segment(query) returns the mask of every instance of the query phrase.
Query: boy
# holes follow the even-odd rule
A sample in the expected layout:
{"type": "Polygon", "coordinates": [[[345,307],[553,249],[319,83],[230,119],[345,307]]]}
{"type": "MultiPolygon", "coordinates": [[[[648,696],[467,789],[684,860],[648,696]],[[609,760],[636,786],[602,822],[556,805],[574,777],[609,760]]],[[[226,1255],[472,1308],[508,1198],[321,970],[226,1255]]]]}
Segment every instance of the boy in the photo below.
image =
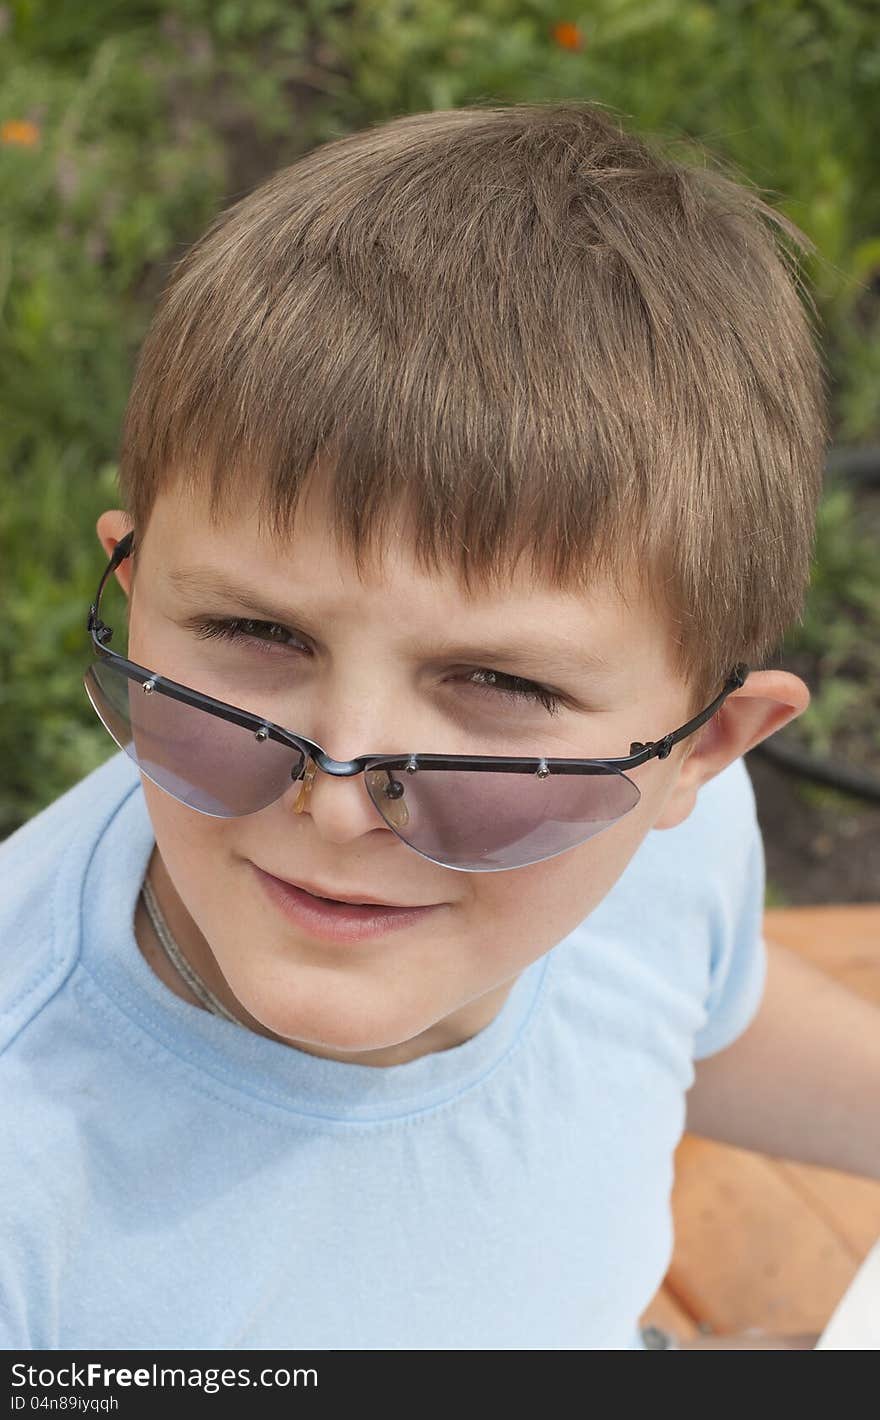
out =
{"type": "MultiPolygon", "coordinates": [[[[766,982],[763,849],[743,754],[805,710],[810,694],[797,676],[759,667],[799,612],[808,580],[825,436],[821,367],[794,287],[760,218],[802,234],[731,180],[663,160],[594,105],[577,102],[411,115],[319,147],[220,216],[175,269],[144,345],[125,418],[120,463],[123,508],[102,513],[96,532],[129,607],[127,656],[106,644],[119,618],[96,596],[86,691],[121,751],[2,844],[4,1208],[0,1327],[7,1348],[620,1349],[644,1345],[638,1322],[669,1266],[671,1168],[698,1062],[725,1051],[756,1017],[766,982]],[[489,769],[432,764],[432,755],[498,759],[489,769]]],[[[724,1127],[710,1092],[700,1102],[707,1134],[724,1127]]]]}

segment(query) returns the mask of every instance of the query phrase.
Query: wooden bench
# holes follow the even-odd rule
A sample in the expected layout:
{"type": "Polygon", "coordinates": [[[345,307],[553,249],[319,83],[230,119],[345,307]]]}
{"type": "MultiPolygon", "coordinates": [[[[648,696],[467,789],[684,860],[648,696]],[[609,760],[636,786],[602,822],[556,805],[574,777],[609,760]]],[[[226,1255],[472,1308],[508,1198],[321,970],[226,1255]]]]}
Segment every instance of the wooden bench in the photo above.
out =
{"type": "MultiPolygon", "coordinates": [[[[754,1327],[777,1333],[821,1332],[880,1233],[880,1183],[821,1168],[793,1163],[724,1145],[685,1132],[676,1153],[672,1208],[675,1232],[674,1253],[665,1280],[640,1320],[643,1326],[654,1324],[688,1340],[703,1330],[725,1335],[754,1327]]],[[[880,1006],[880,904],[767,909],[764,919],[765,937],[797,951],[843,985],[880,1006]]]]}

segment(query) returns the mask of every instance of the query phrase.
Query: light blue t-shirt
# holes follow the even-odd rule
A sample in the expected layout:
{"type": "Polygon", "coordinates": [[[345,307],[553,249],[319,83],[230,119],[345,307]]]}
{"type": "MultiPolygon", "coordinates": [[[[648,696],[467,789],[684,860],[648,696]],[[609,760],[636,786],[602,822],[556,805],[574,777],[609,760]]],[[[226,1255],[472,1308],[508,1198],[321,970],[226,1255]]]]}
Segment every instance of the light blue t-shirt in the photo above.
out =
{"type": "Polygon", "coordinates": [[[260,1036],[181,1000],[151,971],[134,940],[134,913],[154,838],[137,767],[120,751],[0,844],[0,1346],[9,1349],[642,1349],[638,1321],[665,1276],[673,1246],[670,1194],[694,1060],[730,1045],[756,1014],[765,981],[764,855],[751,780],[741,758],[703,787],[691,817],[672,830],[651,831],[607,897],[576,929],[522,972],[496,1019],[460,1046],[384,1069],[324,1059],[260,1036]]]}

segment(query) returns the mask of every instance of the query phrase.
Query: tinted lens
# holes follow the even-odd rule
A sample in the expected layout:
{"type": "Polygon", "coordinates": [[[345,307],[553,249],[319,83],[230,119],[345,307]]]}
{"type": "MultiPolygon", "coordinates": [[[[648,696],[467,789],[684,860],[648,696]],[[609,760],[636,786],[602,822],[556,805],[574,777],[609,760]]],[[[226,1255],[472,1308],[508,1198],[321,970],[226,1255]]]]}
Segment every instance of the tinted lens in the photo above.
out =
{"type": "MultiPolygon", "coordinates": [[[[412,774],[402,767],[368,769],[363,776],[369,795],[384,820],[405,843],[430,860],[444,866],[482,870],[509,869],[542,861],[586,841],[632,810],[640,800],[639,789],[618,770],[598,765],[587,773],[547,775],[496,771],[430,769],[420,765],[412,774]]],[[[238,817],[256,812],[279,799],[304,770],[305,754],[271,740],[257,741],[255,733],[155,690],[150,694],[109,660],[94,661],[85,677],[85,690],[107,731],[150,780],[184,804],[215,817],[238,817]]]]}
{"type": "Polygon", "coordinates": [[[535,773],[418,768],[412,775],[404,769],[372,769],[365,773],[368,790],[380,813],[405,842],[431,860],[452,868],[507,869],[538,862],[585,842],[633,809],[641,798],[638,788],[618,770],[597,765],[594,771],[575,774],[552,773],[541,780],[535,773]]]}
{"type": "Polygon", "coordinates": [[[302,772],[305,755],[271,740],[257,741],[254,732],[180,701],[157,690],[146,694],[140,683],[127,676],[108,659],[92,663],[85,677],[85,687],[95,710],[115,741],[153,782],[180,801],[199,811],[217,817],[240,817],[257,811],[277,800],[302,772]]]}

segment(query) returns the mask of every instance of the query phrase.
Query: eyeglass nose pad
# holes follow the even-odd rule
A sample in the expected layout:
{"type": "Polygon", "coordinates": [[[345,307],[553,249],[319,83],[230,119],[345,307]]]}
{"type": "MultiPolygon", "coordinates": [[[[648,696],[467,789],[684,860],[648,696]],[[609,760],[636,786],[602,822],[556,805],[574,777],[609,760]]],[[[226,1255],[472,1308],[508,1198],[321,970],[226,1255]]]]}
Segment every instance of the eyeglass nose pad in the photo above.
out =
{"type": "Polygon", "coordinates": [[[303,777],[303,781],[300,793],[294,806],[294,812],[300,813],[305,809],[309,801],[311,787],[317,772],[317,763],[309,756],[303,777]]]}
{"type": "MultiPolygon", "coordinates": [[[[410,819],[404,797],[404,789],[402,784],[386,771],[384,783],[381,771],[372,771],[371,778],[386,802],[385,815],[390,824],[397,828],[404,828],[410,819]]],[[[302,786],[294,807],[294,812],[301,813],[309,804],[311,788],[317,773],[317,763],[309,756],[303,776],[302,786]]]]}
{"type": "Polygon", "coordinates": [[[383,802],[382,814],[390,825],[397,829],[403,829],[409,822],[409,815],[406,803],[404,785],[394,775],[391,770],[375,769],[367,772],[366,776],[372,790],[382,798],[383,802]]]}

